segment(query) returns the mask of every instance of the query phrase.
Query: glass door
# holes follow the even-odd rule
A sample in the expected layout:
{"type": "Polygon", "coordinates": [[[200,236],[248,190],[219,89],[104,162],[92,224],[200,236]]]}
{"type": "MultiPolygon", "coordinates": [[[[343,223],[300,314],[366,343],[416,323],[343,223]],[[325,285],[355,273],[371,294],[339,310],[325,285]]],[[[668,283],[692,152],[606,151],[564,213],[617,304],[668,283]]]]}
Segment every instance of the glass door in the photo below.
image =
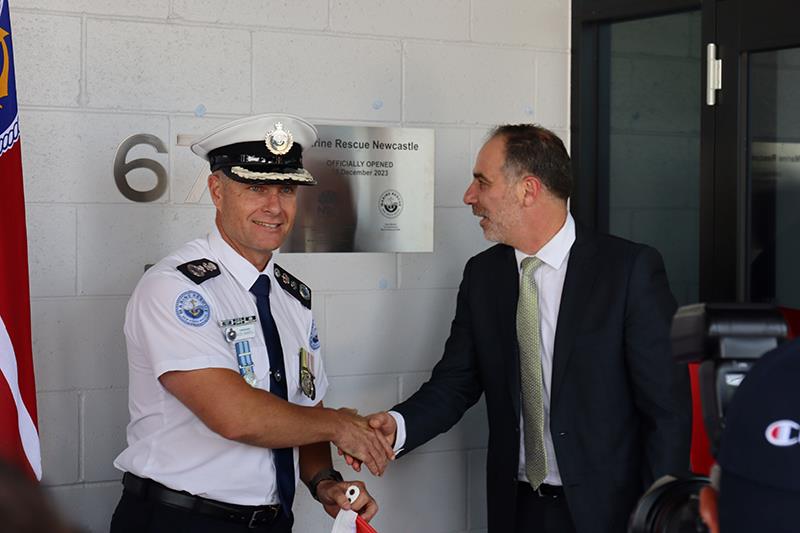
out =
{"type": "Polygon", "coordinates": [[[701,75],[701,24],[700,9],[684,12],[607,23],[600,26],[599,62],[600,112],[597,135],[601,155],[598,166],[599,226],[612,234],[654,246],[663,255],[671,289],[680,305],[697,302],[699,286],[699,226],[701,75]]]}
{"type": "Polygon", "coordinates": [[[800,246],[798,235],[800,231],[800,104],[796,96],[800,91],[800,33],[796,28],[800,7],[797,2],[786,0],[766,0],[756,3],[746,0],[717,0],[713,14],[719,58],[722,62],[722,88],[717,92],[715,106],[705,106],[704,122],[713,132],[713,153],[704,151],[705,167],[709,170],[705,198],[715,208],[704,216],[709,223],[705,240],[701,235],[701,280],[705,280],[709,298],[774,303],[785,309],[795,332],[800,334],[800,275],[800,246]]]}
{"type": "Polygon", "coordinates": [[[747,150],[749,155],[747,173],[749,186],[748,203],[750,217],[746,257],[747,277],[746,293],[752,301],[769,302],[792,308],[800,308],[800,203],[800,104],[797,95],[800,90],[800,47],[754,53],[750,56],[748,76],[748,129],[747,150]]]}

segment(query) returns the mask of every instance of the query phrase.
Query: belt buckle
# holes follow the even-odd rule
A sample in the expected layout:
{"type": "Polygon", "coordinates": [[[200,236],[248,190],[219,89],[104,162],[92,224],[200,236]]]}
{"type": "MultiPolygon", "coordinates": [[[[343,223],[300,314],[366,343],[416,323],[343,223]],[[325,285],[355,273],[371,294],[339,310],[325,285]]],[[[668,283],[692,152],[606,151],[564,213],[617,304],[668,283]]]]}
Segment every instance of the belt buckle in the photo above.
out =
{"type": "Polygon", "coordinates": [[[257,527],[257,525],[255,522],[259,514],[266,512],[262,509],[256,509],[258,510],[254,510],[248,524],[248,528],[251,529],[257,527]]]}
{"type": "Polygon", "coordinates": [[[541,485],[535,489],[535,491],[538,495],[539,497],[543,498],[547,497],[548,498],[558,499],[558,494],[549,494],[543,493],[541,489],[541,485]]]}

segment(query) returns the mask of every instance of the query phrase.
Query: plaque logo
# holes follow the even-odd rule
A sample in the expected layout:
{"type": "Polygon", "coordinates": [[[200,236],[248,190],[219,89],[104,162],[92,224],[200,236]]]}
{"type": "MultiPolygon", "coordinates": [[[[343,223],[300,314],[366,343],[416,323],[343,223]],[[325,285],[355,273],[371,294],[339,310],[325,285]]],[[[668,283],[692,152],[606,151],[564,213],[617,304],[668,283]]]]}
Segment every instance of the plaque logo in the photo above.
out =
{"type": "Polygon", "coordinates": [[[403,206],[403,201],[399,192],[390,188],[381,194],[379,202],[379,210],[382,215],[387,218],[396,218],[402,212],[403,206]]]}

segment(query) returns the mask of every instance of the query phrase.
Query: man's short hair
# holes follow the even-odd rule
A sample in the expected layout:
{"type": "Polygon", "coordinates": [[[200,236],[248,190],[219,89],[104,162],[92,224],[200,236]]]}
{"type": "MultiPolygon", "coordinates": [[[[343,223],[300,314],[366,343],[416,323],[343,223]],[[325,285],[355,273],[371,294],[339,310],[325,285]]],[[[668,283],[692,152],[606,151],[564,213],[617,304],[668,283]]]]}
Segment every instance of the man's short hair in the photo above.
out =
{"type": "Polygon", "coordinates": [[[534,124],[509,124],[495,127],[490,133],[489,138],[502,137],[505,141],[506,152],[504,170],[509,181],[516,181],[527,175],[536,176],[557,197],[566,200],[572,193],[572,179],[570,158],[561,139],[550,130],[534,124]]]}

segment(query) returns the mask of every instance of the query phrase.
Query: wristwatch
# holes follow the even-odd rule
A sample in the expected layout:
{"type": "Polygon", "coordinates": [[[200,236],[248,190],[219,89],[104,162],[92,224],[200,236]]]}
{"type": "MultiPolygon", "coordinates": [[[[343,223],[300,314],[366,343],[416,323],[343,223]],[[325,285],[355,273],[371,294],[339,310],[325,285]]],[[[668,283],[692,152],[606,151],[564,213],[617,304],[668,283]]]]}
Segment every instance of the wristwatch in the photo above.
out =
{"type": "Polygon", "coordinates": [[[333,480],[339,482],[343,481],[342,475],[336,470],[332,468],[327,468],[318,472],[307,484],[307,486],[312,496],[315,500],[319,501],[317,494],[317,487],[319,483],[325,480],[333,480]]]}

